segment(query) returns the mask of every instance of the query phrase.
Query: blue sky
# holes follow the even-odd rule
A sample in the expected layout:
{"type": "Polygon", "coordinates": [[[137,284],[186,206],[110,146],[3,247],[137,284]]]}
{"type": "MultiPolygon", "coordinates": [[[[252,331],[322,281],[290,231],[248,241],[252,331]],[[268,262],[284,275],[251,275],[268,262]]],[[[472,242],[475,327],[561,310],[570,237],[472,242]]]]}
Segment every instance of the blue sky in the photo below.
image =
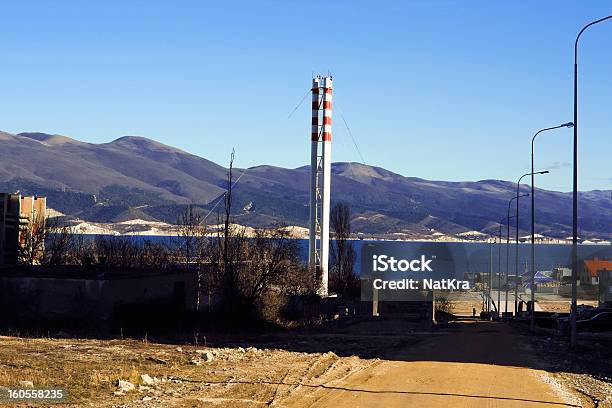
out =
{"type": "MultiPolygon", "coordinates": [[[[345,117],[367,164],[381,166],[404,175],[443,180],[515,179],[529,170],[530,136],[539,129],[572,120],[573,41],[582,24],[612,13],[611,1],[383,1],[377,2],[343,1],[199,1],[161,2],[149,1],[122,2],[12,2],[3,4],[0,30],[2,106],[0,110],[0,129],[11,132],[34,131],[62,134],[94,143],[107,142],[124,135],[144,135],[226,165],[232,146],[236,149],[236,165],[246,167],[262,163],[294,168],[309,162],[309,105],[306,101],[291,117],[287,117],[309,88],[312,73],[331,71],[335,79],[333,161],[361,161],[339,113],[345,117]]],[[[612,189],[612,21],[593,27],[583,36],[580,57],[580,189],[612,189]]],[[[539,136],[536,148],[537,168],[551,170],[551,174],[539,177],[538,186],[561,191],[571,191],[571,130],[565,129],[539,136]]]]}

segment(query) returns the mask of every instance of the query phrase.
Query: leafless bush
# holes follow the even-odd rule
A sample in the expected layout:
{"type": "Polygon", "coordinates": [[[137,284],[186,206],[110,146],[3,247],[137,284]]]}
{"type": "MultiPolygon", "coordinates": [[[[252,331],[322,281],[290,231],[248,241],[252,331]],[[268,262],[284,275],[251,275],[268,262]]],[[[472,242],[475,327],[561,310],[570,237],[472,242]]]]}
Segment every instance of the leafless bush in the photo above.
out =
{"type": "Polygon", "coordinates": [[[354,272],[355,252],[350,239],[351,230],[350,225],[350,207],[345,203],[340,202],[334,205],[331,211],[330,218],[331,227],[334,233],[334,239],[330,245],[332,265],[330,272],[330,287],[331,291],[339,294],[346,298],[352,298],[359,295],[359,280],[354,272]]]}
{"type": "Polygon", "coordinates": [[[444,294],[440,294],[435,296],[435,308],[436,312],[440,312],[449,314],[453,314],[452,313],[454,309],[454,305],[452,301],[445,295],[444,294]]]}
{"type": "Polygon", "coordinates": [[[292,256],[292,261],[286,265],[284,272],[280,277],[281,284],[284,294],[288,296],[299,295],[306,295],[315,294],[317,287],[317,282],[314,276],[302,262],[297,258],[297,253],[292,256]]]}
{"type": "Polygon", "coordinates": [[[28,224],[24,225],[20,225],[20,229],[18,255],[18,262],[22,264],[31,265],[42,263],[44,255],[45,244],[45,240],[47,236],[47,232],[45,226],[46,220],[42,215],[38,214],[32,220],[28,220],[28,224]]]}
{"type": "Polygon", "coordinates": [[[71,262],[73,264],[86,266],[91,265],[97,262],[96,255],[96,249],[93,240],[82,234],[78,234],[75,239],[75,244],[73,252],[70,256],[71,262]]]}
{"type": "Polygon", "coordinates": [[[97,258],[97,263],[111,266],[129,268],[139,266],[140,256],[140,250],[139,246],[135,241],[133,237],[123,236],[119,237],[107,236],[97,236],[94,241],[95,254],[97,258]]]}
{"type": "Polygon", "coordinates": [[[59,223],[48,230],[47,247],[45,260],[46,264],[55,266],[60,265],[80,265],[84,266],[101,265],[112,267],[132,268],[143,267],[158,269],[163,269],[168,267],[172,264],[171,253],[169,246],[163,243],[146,240],[141,241],[138,237],[126,236],[97,236],[93,237],[76,233],[73,227],[59,223]]]}
{"type": "Polygon", "coordinates": [[[203,217],[192,205],[188,205],[183,212],[179,214],[177,222],[178,228],[178,235],[176,238],[175,243],[178,260],[189,268],[200,263],[202,253],[205,246],[205,229],[203,217]]]}
{"type": "Polygon", "coordinates": [[[213,291],[220,294],[225,312],[246,318],[258,314],[261,318],[266,298],[273,299],[273,293],[279,296],[285,296],[289,293],[307,292],[314,286],[306,270],[300,262],[296,240],[291,239],[287,229],[279,228],[269,231],[257,230],[254,237],[247,237],[245,229],[232,223],[231,211],[233,182],[232,177],[234,155],[232,151],[227,180],[227,190],[224,197],[224,213],[218,216],[219,222],[222,226],[214,239],[210,240],[206,252],[208,269],[204,281],[205,290],[213,291]]]}
{"type": "Polygon", "coordinates": [[[202,271],[202,263],[205,256],[206,246],[206,241],[204,220],[200,213],[192,205],[188,205],[183,212],[179,214],[177,222],[178,228],[178,234],[174,241],[174,263],[178,263],[190,270],[194,270],[198,285],[196,303],[196,310],[200,310],[201,297],[203,290],[204,277],[202,271]]]}
{"type": "Polygon", "coordinates": [[[313,285],[304,277],[308,276],[299,259],[297,242],[289,237],[287,230],[283,228],[278,228],[272,231],[257,231],[255,237],[249,242],[248,251],[248,260],[249,270],[247,274],[240,279],[244,288],[243,290],[250,302],[256,303],[268,288],[276,287],[282,293],[293,293],[310,289],[313,285]]]}
{"type": "Polygon", "coordinates": [[[172,263],[171,256],[171,252],[167,245],[160,243],[152,242],[149,240],[145,240],[140,249],[140,265],[152,268],[153,269],[164,269],[169,267],[172,263]]]}
{"type": "Polygon", "coordinates": [[[45,245],[45,263],[49,265],[65,265],[72,262],[72,256],[76,248],[77,240],[77,236],[75,228],[67,223],[61,221],[59,217],[56,217],[47,219],[46,226],[47,235],[45,245]]]}

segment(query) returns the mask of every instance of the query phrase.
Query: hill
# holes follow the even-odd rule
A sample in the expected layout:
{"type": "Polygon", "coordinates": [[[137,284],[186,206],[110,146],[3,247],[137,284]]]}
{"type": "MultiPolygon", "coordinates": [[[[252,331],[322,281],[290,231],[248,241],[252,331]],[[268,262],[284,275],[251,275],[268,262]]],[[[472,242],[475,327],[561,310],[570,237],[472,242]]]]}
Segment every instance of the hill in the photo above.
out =
{"type": "MultiPolygon", "coordinates": [[[[97,222],[120,222],[135,218],[156,221],[175,222],[180,209],[191,202],[207,213],[225,192],[227,169],[206,159],[143,137],[126,136],[104,144],[85,143],[65,136],[36,133],[11,134],[0,132],[0,191],[17,191],[48,196],[50,206],[66,214],[97,222]]],[[[427,235],[437,231],[448,234],[476,231],[495,234],[500,219],[506,214],[508,199],[515,195],[515,183],[497,180],[485,180],[470,182],[431,181],[413,177],[406,177],[382,168],[355,163],[333,163],[332,168],[333,201],[344,201],[350,204],[353,212],[353,230],[367,233],[405,233],[409,235],[427,235]]],[[[235,169],[235,178],[244,173],[234,191],[236,221],[244,225],[263,226],[286,224],[307,226],[309,166],[292,169],[263,165],[247,169],[235,169]]],[[[538,189],[536,194],[538,206],[537,231],[544,235],[563,238],[571,234],[571,194],[538,189]]],[[[580,236],[612,239],[612,190],[580,192],[580,236]]],[[[530,215],[529,199],[521,201],[521,235],[528,232],[530,215]]]]}

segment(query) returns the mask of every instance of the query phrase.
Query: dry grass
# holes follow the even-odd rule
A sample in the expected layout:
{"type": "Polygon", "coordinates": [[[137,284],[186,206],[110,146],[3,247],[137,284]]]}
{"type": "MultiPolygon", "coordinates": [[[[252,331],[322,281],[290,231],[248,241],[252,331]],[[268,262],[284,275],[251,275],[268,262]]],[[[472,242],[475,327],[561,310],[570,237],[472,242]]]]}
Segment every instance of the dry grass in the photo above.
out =
{"type": "MultiPolygon", "coordinates": [[[[538,306],[544,311],[550,312],[565,313],[569,313],[571,309],[571,302],[569,299],[565,300],[548,300],[538,299],[537,302],[538,306]]],[[[583,305],[587,305],[596,307],[598,303],[597,301],[585,300],[580,300],[579,304],[583,305]]]]}
{"type": "MultiPolygon", "coordinates": [[[[32,381],[35,387],[61,387],[68,390],[72,400],[79,400],[83,398],[92,398],[101,391],[114,390],[117,380],[122,379],[139,385],[141,374],[158,372],[164,374],[159,365],[146,359],[149,353],[167,355],[168,346],[153,350],[146,343],[130,340],[117,341],[36,339],[0,337],[0,386],[17,386],[20,381],[32,381]]],[[[186,359],[180,355],[172,355],[167,358],[168,366],[165,370],[171,370],[186,359]]]]}
{"type": "Polygon", "coordinates": [[[117,406],[134,407],[201,406],[203,401],[213,402],[226,401],[221,405],[234,406],[248,406],[264,404],[284,398],[294,387],[279,386],[279,382],[288,381],[298,383],[315,380],[324,375],[333,377],[336,370],[343,374],[361,365],[363,360],[356,358],[344,361],[332,353],[306,353],[272,349],[205,348],[214,354],[214,361],[195,365],[191,363],[191,359],[198,356],[193,346],[183,345],[181,350],[175,345],[157,344],[147,341],[123,340],[36,339],[11,337],[0,337],[0,386],[18,386],[19,381],[32,381],[35,387],[61,387],[68,391],[68,403],[53,406],[80,406],[92,404],[97,407],[117,406]],[[120,378],[136,385],[136,390],[116,396],[117,382],[120,378]],[[139,389],[142,373],[160,379],[156,385],[139,389]]]}

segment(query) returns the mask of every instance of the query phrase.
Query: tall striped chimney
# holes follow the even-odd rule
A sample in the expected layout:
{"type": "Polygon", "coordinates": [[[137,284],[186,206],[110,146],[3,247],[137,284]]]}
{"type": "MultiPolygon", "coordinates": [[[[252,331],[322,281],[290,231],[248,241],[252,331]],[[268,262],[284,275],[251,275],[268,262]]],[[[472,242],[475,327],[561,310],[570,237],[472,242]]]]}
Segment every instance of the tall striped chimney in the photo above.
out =
{"type": "Polygon", "coordinates": [[[332,99],[332,77],[317,76],[313,78],[312,91],[311,169],[310,188],[310,218],[309,241],[309,266],[316,274],[319,285],[318,293],[322,296],[327,296],[328,292],[329,227],[330,209],[331,175],[332,99]]]}

